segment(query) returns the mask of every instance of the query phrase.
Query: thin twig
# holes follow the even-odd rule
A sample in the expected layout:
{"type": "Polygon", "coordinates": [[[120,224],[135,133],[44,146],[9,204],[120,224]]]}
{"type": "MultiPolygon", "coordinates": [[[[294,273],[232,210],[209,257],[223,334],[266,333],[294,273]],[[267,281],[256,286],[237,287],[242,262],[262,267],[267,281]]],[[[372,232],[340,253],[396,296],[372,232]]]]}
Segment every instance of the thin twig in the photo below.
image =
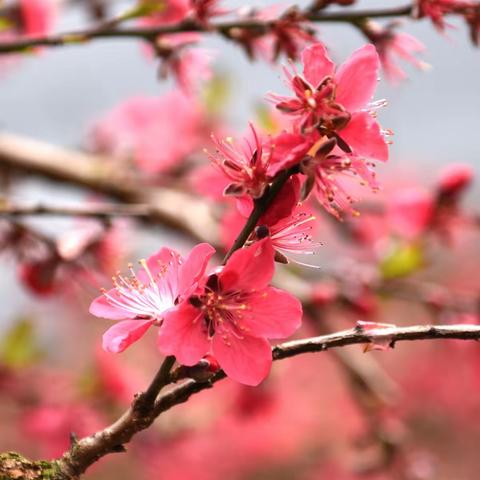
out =
{"type": "MultiPolygon", "coordinates": [[[[70,479],[77,478],[90,466],[102,457],[110,453],[123,451],[123,445],[131,440],[136,433],[149,427],[159,415],[177,405],[185,402],[193,395],[211,387],[217,382],[225,378],[224,372],[219,370],[209,381],[203,382],[190,379],[159,396],[151,409],[142,416],[139,415],[134,403],[126,413],[112,425],[101,431],[79,440],[71,450],[58,460],[58,464],[64,478],[70,479]]],[[[480,325],[440,325],[436,326],[424,325],[405,327],[393,327],[367,331],[356,329],[352,329],[306,339],[290,341],[273,347],[272,356],[275,361],[306,353],[320,352],[349,345],[389,341],[392,346],[397,342],[404,341],[443,339],[474,340],[480,340],[480,325]]]]}
{"type": "Polygon", "coordinates": [[[105,218],[114,217],[134,217],[147,218],[155,216],[157,212],[151,205],[145,204],[88,204],[63,206],[43,204],[27,205],[17,205],[8,204],[4,205],[0,205],[0,216],[5,217],[38,216],[58,216],[91,217],[105,218]]]}
{"type": "MultiPolygon", "coordinates": [[[[245,30],[250,30],[268,33],[279,19],[266,21],[254,19],[241,19],[231,21],[219,22],[206,25],[200,24],[190,20],[183,21],[174,25],[151,27],[105,28],[105,24],[88,29],[81,30],[58,34],[19,39],[0,43],[0,54],[20,52],[37,47],[54,47],[83,44],[92,40],[110,38],[136,38],[151,41],[161,35],[184,32],[215,33],[230,37],[232,31],[245,30]]],[[[337,23],[350,23],[354,24],[367,18],[386,18],[406,16],[411,15],[413,8],[411,4],[405,6],[383,9],[373,9],[334,13],[318,12],[305,12],[305,20],[320,23],[328,22],[337,23]]]]}
{"type": "Polygon", "coordinates": [[[224,265],[235,251],[243,247],[248,238],[255,228],[257,223],[280,191],[291,175],[298,171],[297,166],[281,172],[261,197],[255,201],[253,209],[240,233],[239,233],[232,246],[225,256],[223,262],[224,265]]]}

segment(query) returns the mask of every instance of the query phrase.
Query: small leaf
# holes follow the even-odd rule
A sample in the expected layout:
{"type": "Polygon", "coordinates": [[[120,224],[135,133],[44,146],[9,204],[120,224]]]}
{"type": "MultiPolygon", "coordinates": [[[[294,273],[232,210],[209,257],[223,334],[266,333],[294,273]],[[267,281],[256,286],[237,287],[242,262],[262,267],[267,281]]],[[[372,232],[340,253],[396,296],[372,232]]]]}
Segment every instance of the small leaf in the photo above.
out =
{"type": "Polygon", "coordinates": [[[35,337],[35,333],[33,324],[31,320],[24,318],[18,321],[7,333],[0,345],[0,361],[6,365],[13,368],[21,368],[30,365],[40,359],[44,355],[39,347],[35,337]]]}
{"type": "Polygon", "coordinates": [[[212,79],[204,84],[201,95],[206,111],[215,116],[216,115],[221,113],[227,102],[230,94],[230,83],[226,75],[215,74],[212,79]]]}
{"type": "Polygon", "coordinates": [[[409,275],[421,269],[425,264],[423,247],[419,244],[397,244],[394,248],[382,261],[380,265],[380,270],[384,279],[392,279],[409,275]]]}

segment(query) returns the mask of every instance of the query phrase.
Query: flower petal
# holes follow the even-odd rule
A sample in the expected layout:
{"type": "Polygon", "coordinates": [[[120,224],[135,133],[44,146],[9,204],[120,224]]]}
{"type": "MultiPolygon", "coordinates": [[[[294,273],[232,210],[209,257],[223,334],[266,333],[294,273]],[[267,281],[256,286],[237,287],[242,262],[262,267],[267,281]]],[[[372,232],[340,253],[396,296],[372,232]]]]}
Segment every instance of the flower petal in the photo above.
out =
{"type": "Polygon", "coordinates": [[[118,353],[122,352],[133,343],[142,337],[154,322],[154,320],[127,320],[116,323],[104,333],[102,345],[104,350],[113,353],[118,353]]]}
{"type": "Polygon", "coordinates": [[[113,288],[112,289],[93,300],[89,308],[89,312],[93,315],[100,318],[104,318],[112,320],[121,320],[134,318],[136,315],[121,308],[111,304],[106,297],[106,294],[114,299],[118,297],[117,291],[113,288]]]}
{"type": "Polygon", "coordinates": [[[270,242],[266,242],[265,239],[254,243],[251,247],[240,249],[234,252],[223,269],[219,274],[221,286],[224,291],[233,290],[246,290],[263,289],[267,286],[274,274],[274,251],[270,242]]]}
{"type": "Polygon", "coordinates": [[[312,87],[317,87],[326,76],[330,76],[334,74],[335,65],[328,56],[325,46],[321,43],[317,43],[304,49],[302,53],[302,62],[304,66],[303,72],[305,77],[312,87]]]}
{"type": "Polygon", "coordinates": [[[273,287],[268,287],[265,290],[253,293],[248,298],[248,314],[246,311],[241,321],[242,327],[246,327],[249,334],[256,337],[277,338],[285,338],[291,335],[298,329],[301,324],[302,316],[302,306],[298,299],[286,292],[273,287]]]}
{"type": "Polygon", "coordinates": [[[341,137],[349,146],[356,155],[381,161],[388,161],[388,146],[377,121],[367,112],[359,112],[352,115],[351,119],[345,128],[340,131],[341,137]]]}
{"type": "Polygon", "coordinates": [[[183,264],[180,265],[178,276],[178,295],[187,295],[191,292],[192,288],[195,288],[197,283],[204,274],[208,263],[210,259],[215,253],[215,249],[207,243],[202,243],[197,245],[193,248],[183,264]]]}
{"type": "Polygon", "coordinates": [[[355,112],[365,107],[372,97],[375,91],[377,85],[380,62],[378,54],[375,47],[369,44],[357,49],[345,63],[341,65],[336,74],[337,91],[335,100],[351,112],[355,112]]]}
{"type": "Polygon", "coordinates": [[[268,375],[272,364],[272,356],[271,347],[266,339],[247,336],[229,335],[227,330],[224,330],[222,334],[217,333],[212,340],[212,352],[215,357],[227,376],[245,385],[255,386],[262,382],[268,375]]]}
{"type": "Polygon", "coordinates": [[[158,335],[157,344],[160,351],[166,355],[174,355],[179,363],[189,366],[195,365],[209,350],[209,342],[207,337],[207,333],[204,328],[202,313],[191,305],[185,302],[175,309],[166,314],[158,335]]]}

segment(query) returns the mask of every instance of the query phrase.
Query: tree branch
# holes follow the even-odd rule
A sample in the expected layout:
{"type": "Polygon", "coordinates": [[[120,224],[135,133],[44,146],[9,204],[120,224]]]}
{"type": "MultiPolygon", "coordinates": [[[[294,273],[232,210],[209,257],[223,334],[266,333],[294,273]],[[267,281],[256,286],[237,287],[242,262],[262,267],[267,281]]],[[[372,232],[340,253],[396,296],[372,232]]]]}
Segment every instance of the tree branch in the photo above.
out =
{"type": "Polygon", "coordinates": [[[38,216],[65,216],[106,218],[115,217],[135,217],[144,219],[148,219],[156,216],[159,212],[149,204],[111,204],[103,203],[62,206],[39,203],[39,204],[28,205],[0,204],[0,217],[7,217],[38,216]]]}
{"type": "MultiPolygon", "coordinates": [[[[57,463],[63,476],[57,478],[78,478],[88,467],[107,454],[124,451],[123,445],[131,440],[136,433],[149,427],[159,415],[177,405],[185,402],[193,395],[210,388],[217,382],[226,377],[224,371],[219,371],[207,381],[187,380],[163,394],[141,415],[137,406],[141,395],[136,398],[128,411],[114,423],[105,429],[90,436],[79,440],[57,463]]],[[[406,341],[445,339],[472,340],[480,340],[480,325],[440,325],[436,326],[424,325],[405,327],[380,328],[367,331],[356,328],[316,337],[286,342],[272,348],[272,356],[275,361],[307,353],[320,352],[349,345],[381,342],[387,340],[392,346],[397,342],[406,341]]]]}
{"type": "MultiPolygon", "coordinates": [[[[160,35],[184,32],[216,33],[228,37],[232,37],[232,31],[245,30],[268,33],[281,18],[267,21],[252,19],[238,20],[219,22],[207,25],[200,24],[190,20],[183,21],[174,25],[151,27],[133,27],[127,28],[107,27],[103,24],[92,28],[64,33],[9,41],[0,43],[0,54],[20,52],[37,47],[54,47],[83,44],[93,40],[109,38],[135,38],[152,41],[160,35]]],[[[414,6],[410,4],[404,6],[391,8],[363,10],[336,13],[320,12],[304,12],[305,20],[320,23],[330,22],[335,23],[350,23],[354,24],[367,18],[384,18],[399,17],[411,15],[414,6]]]]}

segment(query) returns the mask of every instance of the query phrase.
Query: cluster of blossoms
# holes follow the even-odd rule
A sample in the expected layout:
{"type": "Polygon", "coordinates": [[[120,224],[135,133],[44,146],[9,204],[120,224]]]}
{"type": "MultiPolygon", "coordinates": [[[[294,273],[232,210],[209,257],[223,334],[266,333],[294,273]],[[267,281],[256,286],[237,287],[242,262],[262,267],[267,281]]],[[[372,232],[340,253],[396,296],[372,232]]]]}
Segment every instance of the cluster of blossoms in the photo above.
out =
{"type": "Polygon", "coordinates": [[[130,276],[116,275],[113,289],[104,292],[91,305],[90,312],[97,316],[119,321],[104,334],[103,348],[112,352],[120,352],[144,335],[151,326],[159,326],[158,349],[166,355],[174,355],[182,365],[192,366],[208,355],[212,356],[228,376],[242,383],[255,386],[267,376],[272,362],[271,349],[267,339],[287,338],[300,326],[302,315],[301,303],[288,293],[269,286],[275,269],[275,261],[286,262],[285,254],[300,252],[311,253],[311,227],[316,217],[298,201],[307,199],[314,189],[317,202],[338,219],[344,213],[356,213],[343,179],[353,177],[374,189],[378,188],[372,168],[374,160],[387,161],[388,151],[385,135],[376,120],[376,111],[380,103],[370,104],[378,79],[379,59],[375,46],[367,45],[356,51],[346,63],[336,68],[322,44],[317,43],[302,51],[303,73],[285,71],[294,97],[269,95],[276,107],[288,119],[285,130],[275,136],[260,135],[253,126],[243,145],[238,145],[230,138],[223,140],[213,137],[217,150],[209,155],[225,184],[224,196],[235,197],[240,216],[248,217],[260,202],[266,202],[274,189],[278,188],[251,230],[243,246],[232,253],[224,265],[206,274],[207,264],[215,251],[209,244],[199,244],[185,260],[175,251],[164,248],[147,260],[142,260],[138,273],[130,266],[130,276]]]}
{"type": "Polygon", "coordinates": [[[414,11],[414,15],[418,18],[429,17],[438,30],[443,31],[448,25],[445,20],[445,16],[453,14],[459,15],[463,17],[470,29],[471,37],[474,44],[479,45],[480,25],[480,2],[473,0],[417,0],[414,11]]]}

